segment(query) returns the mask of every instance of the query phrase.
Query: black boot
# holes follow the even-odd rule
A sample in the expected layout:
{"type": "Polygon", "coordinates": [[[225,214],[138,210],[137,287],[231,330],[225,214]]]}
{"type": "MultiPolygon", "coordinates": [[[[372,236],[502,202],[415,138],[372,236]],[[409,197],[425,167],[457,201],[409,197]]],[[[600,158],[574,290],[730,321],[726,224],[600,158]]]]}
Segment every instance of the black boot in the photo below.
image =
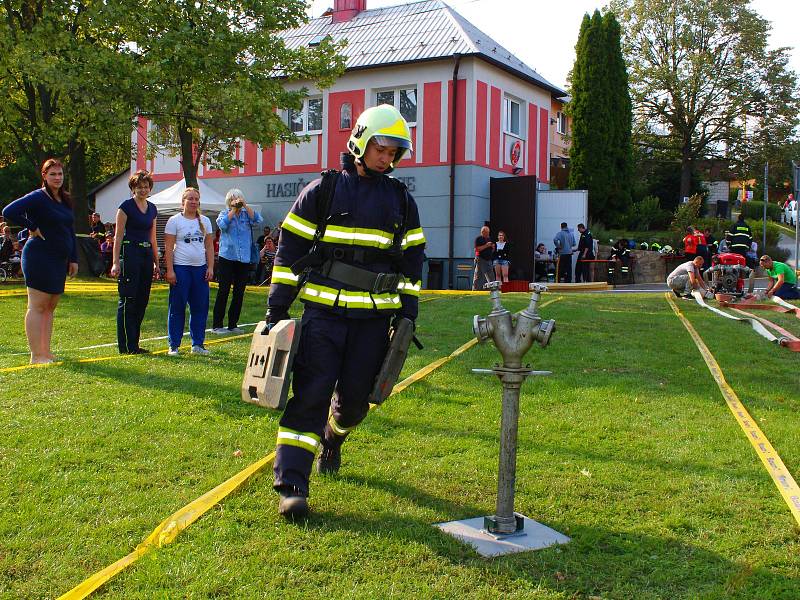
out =
{"type": "Polygon", "coordinates": [[[336,434],[328,424],[325,429],[322,440],[322,450],[316,461],[316,470],[319,475],[334,475],[338,473],[341,465],[341,447],[345,440],[348,434],[340,435],[336,434]]]}
{"type": "Polygon", "coordinates": [[[306,496],[301,491],[294,487],[284,486],[277,490],[280,496],[278,512],[287,519],[293,521],[297,521],[307,519],[309,512],[309,508],[306,496]]]}

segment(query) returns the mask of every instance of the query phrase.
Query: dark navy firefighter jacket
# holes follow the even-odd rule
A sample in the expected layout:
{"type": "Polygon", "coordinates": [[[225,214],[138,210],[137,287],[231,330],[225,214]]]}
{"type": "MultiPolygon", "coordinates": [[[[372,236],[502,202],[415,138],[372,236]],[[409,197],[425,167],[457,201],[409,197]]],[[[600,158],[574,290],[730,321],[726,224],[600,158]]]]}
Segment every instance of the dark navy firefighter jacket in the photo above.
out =
{"type": "Polygon", "coordinates": [[[321,179],[316,179],[302,190],[283,222],[278,248],[274,264],[269,300],[269,307],[288,307],[296,296],[308,305],[331,310],[348,317],[365,318],[398,313],[412,320],[417,318],[425,237],[420,223],[417,205],[406,189],[386,175],[360,177],[350,161],[339,175],[327,215],[318,214],[321,179]],[[309,253],[318,222],[327,217],[329,221],[319,245],[326,248],[390,250],[396,231],[402,227],[405,231],[402,237],[402,259],[394,266],[386,253],[375,253],[369,258],[377,262],[362,263],[346,259],[342,261],[375,272],[401,272],[403,276],[396,292],[375,293],[351,287],[323,276],[317,269],[312,269],[305,281],[290,270],[293,263],[309,253]],[[405,225],[402,219],[405,205],[405,225]]]}

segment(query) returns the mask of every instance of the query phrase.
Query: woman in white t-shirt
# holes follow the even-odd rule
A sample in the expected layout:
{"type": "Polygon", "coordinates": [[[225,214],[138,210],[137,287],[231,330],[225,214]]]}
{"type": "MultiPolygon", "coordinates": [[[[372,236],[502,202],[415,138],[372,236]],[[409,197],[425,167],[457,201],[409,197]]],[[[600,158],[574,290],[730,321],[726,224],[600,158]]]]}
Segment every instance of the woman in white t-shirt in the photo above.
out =
{"type": "Polygon", "coordinates": [[[200,213],[200,192],[194,188],[186,188],[182,197],[182,212],[169,218],[166,224],[164,234],[166,273],[165,278],[170,285],[168,323],[169,355],[178,355],[184,327],[186,306],[188,302],[190,313],[191,353],[206,355],[210,353],[204,346],[205,333],[209,308],[209,282],[213,277],[214,253],[211,221],[200,213]]]}

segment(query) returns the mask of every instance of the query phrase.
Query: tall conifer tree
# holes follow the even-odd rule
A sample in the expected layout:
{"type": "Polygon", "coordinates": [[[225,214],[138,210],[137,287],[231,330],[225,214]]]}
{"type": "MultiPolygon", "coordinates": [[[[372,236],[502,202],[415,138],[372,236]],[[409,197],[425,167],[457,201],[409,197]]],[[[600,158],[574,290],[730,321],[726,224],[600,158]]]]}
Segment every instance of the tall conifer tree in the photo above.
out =
{"type": "Polygon", "coordinates": [[[617,224],[629,206],[631,170],[630,139],[631,135],[631,105],[627,87],[627,76],[620,48],[620,28],[612,15],[602,16],[598,10],[591,17],[584,15],[576,51],[576,59],[572,74],[571,88],[572,144],[570,152],[570,188],[589,189],[589,210],[592,217],[610,225],[617,224]]]}

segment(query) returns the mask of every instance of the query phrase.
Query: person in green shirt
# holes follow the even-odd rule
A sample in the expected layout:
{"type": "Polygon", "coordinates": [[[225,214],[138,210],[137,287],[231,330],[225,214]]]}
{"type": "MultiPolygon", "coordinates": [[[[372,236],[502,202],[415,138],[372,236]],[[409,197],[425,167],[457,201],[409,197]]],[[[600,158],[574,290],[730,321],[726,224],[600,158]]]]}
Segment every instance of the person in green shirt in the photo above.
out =
{"type": "Polygon", "coordinates": [[[767,297],[777,296],[785,300],[800,299],[800,290],[797,289],[797,275],[794,269],[784,263],[775,261],[768,255],[764,255],[759,260],[760,264],[765,270],[770,279],[770,284],[766,293],[767,297]]]}

